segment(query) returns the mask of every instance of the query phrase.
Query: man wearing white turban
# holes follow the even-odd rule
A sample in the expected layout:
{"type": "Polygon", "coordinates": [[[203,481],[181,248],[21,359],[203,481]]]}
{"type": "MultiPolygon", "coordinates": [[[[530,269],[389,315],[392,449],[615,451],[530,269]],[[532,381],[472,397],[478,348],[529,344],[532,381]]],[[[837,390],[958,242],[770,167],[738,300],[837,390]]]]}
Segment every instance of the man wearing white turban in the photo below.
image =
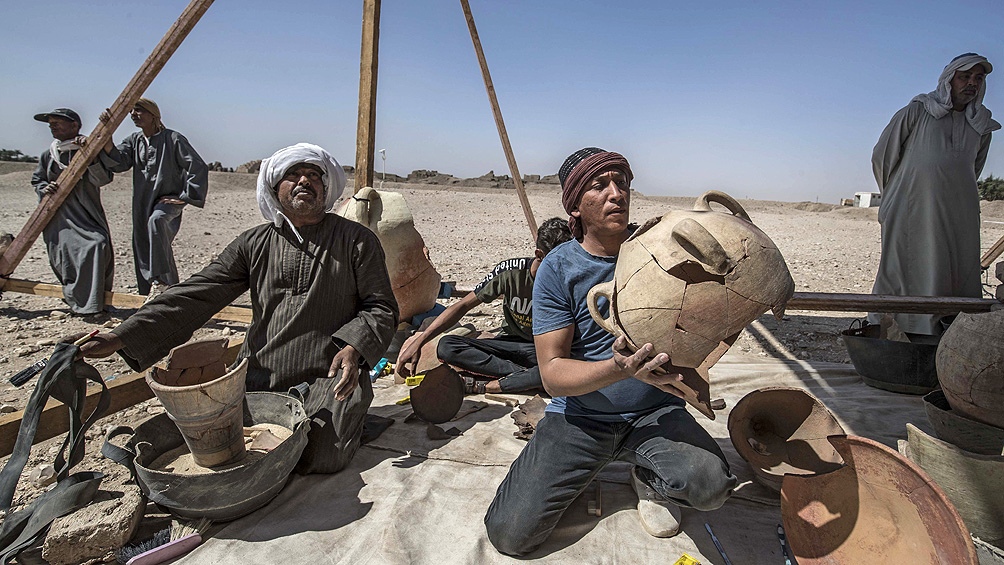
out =
{"type": "MultiPolygon", "coordinates": [[[[1001,127],[982,103],[986,90],[985,77],[993,71],[987,58],[968,52],[952,60],[942,73],[935,91],[917,96],[905,107],[896,113],[881,135],[872,155],[873,172],[882,194],[878,217],[881,224],[882,254],[872,293],[908,296],[938,296],[981,297],[980,234],[980,211],[977,181],[985,164],[993,132],[1001,127]]],[[[902,330],[915,336],[939,336],[943,331],[940,316],[917,314],[898,314],[894,317],[902,330]]]]}
{"type": "Polygon", "coordinates": [[[316,396],[314,382],[328,379],[325,392],[337,442],[323,471],[334,472],[348,463],[358,446],[364,417],[373,395],[368,378],[359,378],[361,365],[373,368],[383,356],[397,325],[397,307],[386,268],[383,250],[375,234],[362,225],[329,213],[345,186],[345,173],[327,151],[315,145],[301,143],[280,150],[262,163],[257,183],[257,202],[267,223],[243,232],[202,271],[158,295],[110,333],[99,334],[81,349],[85,357],[105,357],[117,351],[134,370],[143,371],[187,339],[217,312],[250,289],[253,318],[237,360],[248,358],[247,390],[285,391],[304,382],[310,385],[310,396],[316,396]]]}

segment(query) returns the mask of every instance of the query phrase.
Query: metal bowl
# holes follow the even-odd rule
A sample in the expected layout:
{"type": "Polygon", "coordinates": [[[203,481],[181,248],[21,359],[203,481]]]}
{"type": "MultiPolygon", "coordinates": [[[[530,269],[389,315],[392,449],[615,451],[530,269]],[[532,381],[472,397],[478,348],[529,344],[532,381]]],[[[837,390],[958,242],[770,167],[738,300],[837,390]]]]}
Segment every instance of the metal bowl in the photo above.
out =
{"type": "Polygon", "coordinates": [[[152,417],[133,429],[124,425],[109,431],[101,453],[129,468],[144,494],[151,500],[183,518],[194,519],[205,518],[215,521],[227,521],[241,517],[265,505],[282,490],[306,446],[309,426],[301,401],[289,395],[269,392],[248,392],[246,398],[253,424],[275,424],[293,430],[292,435],[262,457],[224,470],[202,474],[177,474],[150,468],[151,463],[162,455],[184,445],[184,438],[166,413],[152,417]],[[109,441],[118,435],[132,435],[122,448],[109,441]]]}
{"type": "Polygon", "coordinates": [[[938,345],[896,341],[879,338],[880,326],[873,324],[867,324],[859,328],[852,328],[842,331],[841,335],[855,369],[867,385],[892,392],[919,395],[927,394],[939,386],[935,362],[938,345]]]}

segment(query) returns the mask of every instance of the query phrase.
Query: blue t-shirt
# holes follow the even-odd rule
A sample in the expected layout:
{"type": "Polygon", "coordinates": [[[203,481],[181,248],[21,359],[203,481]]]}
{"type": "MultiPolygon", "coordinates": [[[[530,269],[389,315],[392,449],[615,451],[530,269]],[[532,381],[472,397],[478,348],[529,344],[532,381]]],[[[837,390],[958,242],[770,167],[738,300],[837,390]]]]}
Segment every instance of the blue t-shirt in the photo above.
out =
{"type": "MultiPolygon", "coordinates": [[[[596,323],[589,312],[586,299],[588,291],[595,285],[612,280],[616,264],[616,257],[597,257],[584,250],[578,241],[572,240],[556,247],[545,257],[537,272],[533,295],[533,334],[539,335],[575,324],[571,348],[571,358],[588,361],[600,361],[612,357],[612,347],[615,337],[596,323]]],[[[682,404],[683,400],[633,378],[628,378],[585,395],[553,398],[545,411],[561,413],[571,416],[582,416],[604,421],[622,421],[670,404],[682,404]]],[[[604,316],[608,316],[609,304],[602,297],[598,302],[599,310],[604,316]]]]}

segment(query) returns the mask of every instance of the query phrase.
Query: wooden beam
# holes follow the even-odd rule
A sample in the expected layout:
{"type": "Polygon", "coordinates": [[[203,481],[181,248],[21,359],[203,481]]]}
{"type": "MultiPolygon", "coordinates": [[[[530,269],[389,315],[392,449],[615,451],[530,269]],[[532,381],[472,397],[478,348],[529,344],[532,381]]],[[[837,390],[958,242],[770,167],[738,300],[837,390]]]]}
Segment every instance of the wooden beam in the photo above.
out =
{"type": "Polygon", "coordinates": [[[1004,235],[995,242],[995,244],[981,257],[981,269],[988,269],[993,263],[1004,251],[1004,235]]]}
{"type": "Polygon", "coordinates": [[[932,314],[956,314],[960,312],[974,313],[991,311],[995,306],[1000,306],[1002,302],[992,299],[950,297],[921,297],[841,293],[818,293],[796,292],[786,306],[786,310],[901,313],[932,314]]]}
{"type": "Polygon", "coordinates": [[[531,233],[531,240],[535,243],[537,235],[537,224],[530,206],[507,133],[496,94],[468,0],[460,0],[481,70],[483,78],[497,128],[519,200],[531,233]]]}
{"type": "MultiPolygon", "coordinates": [[[[110,394],[110,407],[104,417],[154,397],[153,393],[145,381],[145,373],[134,373],[107,381],[110,394]]],[[[65,405],[51,398],[46,404],[40,417],[33,445],[65,433],[69,432],[69,410],[65,405]]],[[[19,432],[24,410],[0,416],[0,458],[10,455],[19,432]]],[[[101,388],[89,385],[85,400],[84,416],[88,415],[95,407],[100,396],[101,388]]],[[[224,359],[228,364],[234,361],[244,341],[243,337],[231,341],[224,359]]]]}
{"type": "Polygon", "coordinates": [[[58,190],[52,195],[44,196],[37,207],[10,246],[0,257],[0,290],[4,285],[4,279],[12,273],[63,202],[111,137],[114,132],[168,60],[214,0],[192,0],[175,23],[152,52],[123,91],[109,109],[110,119],[106,122],[99,122],[88,138],[88,143],[78,152],[57,179],[58,190]]]}
{"type": "MultiPolygon", "coordinates": [[[[64,298],[63,286],[34,281],[18,279],[7,279],[6,285],[2,291],[58,298],[64,298]]],[[[145,303],[147,297],[124,293],[105,292],[105,303],[117,308],[138,309],[145,303]]],[[[212,316],[214,319],[244,323],[250,325],[252,318],[252,308],[241,306],[227,306],[212,316]]]]}
{"type": "Polygon", "coordinates": [[[359,97],[357,127],[357,137],[354,185],[354,192],[373,186],[374,174],[374,162],[376,108],[380,15],[381,0],[363,0],[362,37],[361,41],[359,97]]]}

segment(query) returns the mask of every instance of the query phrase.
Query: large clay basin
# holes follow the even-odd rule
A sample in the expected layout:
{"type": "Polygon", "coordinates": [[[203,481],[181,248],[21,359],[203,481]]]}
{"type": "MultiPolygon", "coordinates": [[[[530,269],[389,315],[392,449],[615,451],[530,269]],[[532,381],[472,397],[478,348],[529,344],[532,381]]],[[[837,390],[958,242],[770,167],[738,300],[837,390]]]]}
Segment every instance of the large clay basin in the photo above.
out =
{"type": "Polygon", "coordinates": [[[1004,310],[979,314],[960,313],[942,336],[937,352],[936,361],[938,378],[945,395],[952,409],[969,418],[1000,428],[1004,428],[1004,342],[1004,310]]]}

